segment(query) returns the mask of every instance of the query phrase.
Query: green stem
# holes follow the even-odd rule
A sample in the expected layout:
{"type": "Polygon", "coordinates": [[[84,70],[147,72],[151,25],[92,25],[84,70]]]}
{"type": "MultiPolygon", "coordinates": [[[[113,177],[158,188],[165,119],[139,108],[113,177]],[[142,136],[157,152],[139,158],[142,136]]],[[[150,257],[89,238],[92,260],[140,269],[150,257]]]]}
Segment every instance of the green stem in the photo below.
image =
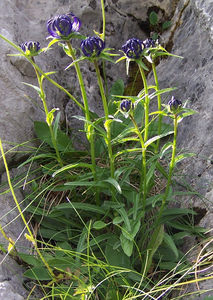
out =
{"type": "Polygon", "coordinates": [[[41,253],[38,247],[37,246],[35,239],[32,232],[29,227],[28,223],[25,218],[22,211],[18,201],[15,194],[11,181],[10,175],[6,159],[3,148],[1,138],[0,141],[0,148],[2,155],[3,160],[7,176],[8,184],[12,195],[17,208],[22,219],[29,234],[29,238],[31,242],[32,241],[39,256],[42,261],[46,267],[53,279],[55,276],[51,268],[41,253]]]}
{"type": "Polygon", "coordinates": [[[149,102],[148,87],[146,77],[143,69],[138,63],[138,65],[141,75],[144,87],[145,97],[144,107],[145,117],[145,126],[144,137],[144,141],[145,143],[148,139],[148,134],[149,118],[149,102]]]}
{"type": "MultiPolygon", "coordinates": [[[[38,72],[36,68],[34,68],[37,78],[40,90],[40,97],[42,101],[46,117],[46,121],[47,121],[48,115],[49,113],[46,101],[46,96],[44,91],[41,77],[38,72]]],[[[62,168],[63,164],[58,148],[57,143],[57,142],[55,138],[54,132],[53,131],[52,124],[50,124],[47,122],[50,131],[51,139],[52,143],[55,150],[58,162],[62,168]]],[[[32,61],[34,61],[34,58],[32,58],[32,61]]]]}
{"type": "MultiPolygon", "coordinates": [[[[158,236],[162,226],[160,223],[160,220],[161,218],[166,205],[167,197],[168,199],[169,190],[171,183],[171,182],[173,171],[175,164],[176,145],[177,135],[177,126],[178,128],[177,117],[178,117],[175,113],[174,118],[174,129],[173,146],[172,155],[170,163],[169,170],[168,179],[166,188],[162,202],[158,215],[153,225],[154,231],[149,241],[147,249],[151,249],[152,250],[158,238],[158,236]]],[[[152,259],[152,255],[151,255],[148,260],[147,267],[146,265],[145,275],[149,269],[149,268],[151,265],[152,259]]]]}
{"type": "Polygon", "coordinates": [[[174,116],[174,135],[173,139],[172,154],[169,170],[168,179],[166,188],[165,192],[160,209],[158,217],[158,221],[162,215],[163,211],[165,207],[167,198],[169,193],[169,188],[170,188],[173,171],[175,164],[176,145],[177,139],[177,130],[178,124],[177,120],[178,116],[176,113],[174,116]]]}
{"type": "MultiPolygon", "coordinates": [[[[78,62],[75,62],[76,59],[74,51],[70,42],[68,41],[67,40],[67,45],[69,49],[71,57],[72,57],[74,65],[77,75],[80,87],[83,100],[84,104],[84,109],[86,121],[86,132],[87,138],[90,144],[90,149],[92,165],[92,171],[94,179],[94,181],[97,181],[96,167],[95,152],[94,133],[94,129],[90,124],[91,122],[89,108],[87,96],[83,79],[81,71],[78,62]]],[[[96,203],[98,206],[99,202],[99,193],[96,193],[96,203]]]]}
{"type": "Polygon", "coordinates": [[[114,178],[114,174],[115,170],[114,165],[114,160],[111,143],[111,127],[109,119],[108,105],[104,89],[103,84],[100,73],[97,60],[94,60],[94,64],[97,76],[99,87],[103,104],[105,116],[105,127],[107,134],[107,141],[106,141],[108,149],[108,152],[110,164],[111,177],[114,178]]]}
{"type": "Polygon", "coordinates": [[[103,26],[102,33],[102,39],[105,40],[105,36],[106,26],[106,22],[105,13],[104,0],[101,0],[102,15],[103,26]]]}
{"type": "Polygon", "coordinates": [[[143,194],[142,203],[142,207],[145,214],[146,203],[147,191],[147,187],[146,174],[147,176],[146,167],[146,150],[144,141],[142,135],[134,118],[130,113],[130,116],[132,122],[133,122],[136,132],[139,138],[142,150],[142,176],[140,176],[140,184],[139,197],[141,198],[142,193],[143,194]]]}
{"type": "MultiPolygon", "coordinates": [[[[159,84],[157,75],[156,68],[154,61],[153,60],[152,67],[152,68],[154,76],[156,87],[156,91],[159,91],[159,84]]],[[[162,116],[163,115],[159,114],[158,121],[158,135],[162,134],[161,133],[162,125],[162,116]]],[[[158,111],[161,111],[162,107],[161,106],[161,95],[159,94],[157,95],[158,107],[158,111]]],[[[156,143],[155,153],[159,153],[158,152],[160,140],[159,138],[156,143]]]]}

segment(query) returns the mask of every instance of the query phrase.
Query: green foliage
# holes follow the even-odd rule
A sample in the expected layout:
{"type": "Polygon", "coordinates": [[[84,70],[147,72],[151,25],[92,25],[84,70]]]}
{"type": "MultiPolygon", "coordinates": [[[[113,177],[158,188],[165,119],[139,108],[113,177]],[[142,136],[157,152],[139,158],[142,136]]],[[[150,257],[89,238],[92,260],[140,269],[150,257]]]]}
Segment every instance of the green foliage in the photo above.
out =
{"type": "Polygon", "coordinates": [[[150,24],[154,26],[158,24],[158,14],[156,12],[152,11],[149,16],[149,20],[150,24]]]}
{"type": "Polygon", "coordinates": [[[160,34],[164,31],[170,28],[172,24],[173,23],[169,20],[167,20],[163,22],[159,22],[158,14],[154,11],[150,11],[152,12],[149,15],[149,22],[151,29],[151,31],[154,31],[152,35],[152,37],[155,41],[156,40],[159,38],[159,34],[160,34]]]}

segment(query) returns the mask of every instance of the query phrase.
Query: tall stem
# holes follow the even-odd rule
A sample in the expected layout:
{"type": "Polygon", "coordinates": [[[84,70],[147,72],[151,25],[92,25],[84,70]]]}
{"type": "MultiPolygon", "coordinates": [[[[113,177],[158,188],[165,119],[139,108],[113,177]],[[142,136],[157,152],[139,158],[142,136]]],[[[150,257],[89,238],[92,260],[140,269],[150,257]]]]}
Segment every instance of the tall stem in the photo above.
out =
{"type": "Polygon", "coordinates": [[[148,134],[149,118],[149,102],[148,87],[146,78],[143,68],[138,64],[142,79],[144,87],[145,97],[144,107],[145,117],[145,126],[144,137],[144,141],[145,143],[148,139],[148,134]]]}
{"type": "MultiPolygon", "coordinates": [[[[153,245],[156,245],[156,242],[158,238],[160,232],[162,228],[162,224],[161,226],[160,221],[161,218],[166,205],[166,201],[168,197],[170,185],[171,185],[171,182],[173,171],[175,164],[176,143],[177,137],[177,127],[178,125],[177,120],[177,116],[175,113],[174,118],[174,131],[173,146],[172,155],[170,163],[169,170],[168,179],[166,188],[162,202],[159,212],[155,221],[153,225],[154,231],[149,241],[147,249],[153,249],[153,245]]],[[[151,267],[152,259],[153,255],[150,255],[148,259],[148,261],[145,270],[144,269],[145,275],[149,269],[150,265],[151,267]]]]}
{"type": "Polygon", "coordinates": [[[109,118],[108,105],[104,89],[103,84],[101,77],[99,68],[97,60],[94,60],[94,64],[97,76],[99,87],[103,104],[105,116],[105,127],[107,134],[107,139],[106,143],[107,143],[109,159],[110,163],[110,167],[111,177],[114,178],[114,174],[115,170],[114,165],[114,160],[111,143],[111,125],[109,121],[109,118]]]}
{"type": "MultiPolygon", "coordinates": [[[[74,51],[73,51],[71,43],[68,41],[67,40],[67,45],[69,49],[71,57],[72,57],[77,75],[80,87],[83,100],[84,104],[84,109],[86,121],[86,132],[87,138],[90,144],[90,150],[92,165],[92,171],[94,179],[94,181],[97,181],[96,167],[95,154],[94,132],[94,128],[90,126],[90,121],[91,123],[89,108],[87,96],[83,79],[82,75],[78,62],[75,62],[76,59],[74,51]]],[[[99,193],[96,193],[96,204],[99,204],[99,193]]]]}
{"type": "MultiPolygon", "coordinates": [[[[37,78],[40,90],[40,97],[42,101],[46,117],[46,121],[49,113],[46,101],[46,96],[44,91],[41,77],[38,72],[36,68],[34,68],[37,78]]],[[[62,168],[63,164],[58,148],[57,143],[57,142],[55,138],[54,132],[53,131],[52,124],[50,124],[47,122],[49,129],[51,137],[51,140],[56,153],[57,158],[58,162],[62,168]]],[[[32,60],[33,61],[34,61],[33,57],[32,60]]]]}
{"type": "MultiPolygon", "coordinates": [[[[154,76],[156,88],[156,91],[159,91],[159,84],[157,75],[156,68],[154,61],[153,60],[152,67],[152,68],[154,76]]],[[[159,114],[158,121],[158,135],[162,134],[161,133],[162,123],[162,116],[163,115],[159,114]]],[[[157,96],[158,107],[158,111],[161,111],[162,107],[161,106],[161,96],[159,93],[157,96]]],[[[156,143],[155,153],[158,153],[159,146],[160,140],[159,138],[156,143]]]]}
{"type": "Polygon", "coordinates": [[[165,207],[167,198],[169,193],[169,188],[170,188],[173,171],[175,164],[176,145],[177,139],[177,130],[178,124],[177,119],[178,115],[176,113],[174,116],[174,135],[173,139],[172,154],[169,170],[168,179],[166,188],[165,192],[160,209],[158,217],[159,220],[161,216],[165,207]]]}
{"type": "Polygon", "coordinates": [[[141,198],[142,193],[143,194],[142,203],[142,207],[145,214],[146,203],[147,191],[147,185],[146,174],[147,176],[146,167],[146,150],[144,142],[142,135],[134,118],[130,113],[130,115],[131,121],[133,122],[136,132],[139,138],[142,150],[142,176],[140,176],[140,186],[139,197],[141,198]]]}
{"type": "Polygon", "coordinates": [[[104,0],[101,0],[102,15],[103,26],[102,33],[102,39],[105,40],[105,35],[106,25],[105,10],[104,4],[104,0]]]}

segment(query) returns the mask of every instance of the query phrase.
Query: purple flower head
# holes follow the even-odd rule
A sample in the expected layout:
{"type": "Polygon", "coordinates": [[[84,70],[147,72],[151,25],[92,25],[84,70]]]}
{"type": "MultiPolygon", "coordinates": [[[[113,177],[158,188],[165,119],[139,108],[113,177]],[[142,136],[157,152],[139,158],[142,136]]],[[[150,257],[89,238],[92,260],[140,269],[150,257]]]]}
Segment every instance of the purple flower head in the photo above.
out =
{"type": "Polygon", "coordinates": [[[122,50],[128,58],[132,59],[136,59],[140,58],[141,55],[144,47],[143,42],[140,40],[135,38],[131,38],[133,39],[129,39],[122,47],[122,50]]]}
{"type": "Polygon", "coordinates": [[[33,56],[37,55],[39,50],[40,50],[40,43],[38,42],[32,41],[28,41],[30,42],[24,42],[21,44],[20,45],[21,49],[28,55],[33,56]]]}
{"type": "Polygon", "coordinates": [[[47,29],[50,35],[55,38],[60,39],[69,39],[71,34],[74,32],[78,32],[81,26],[81,22],[79,18],[77,18],[73,13],[69,13],[67,14],[59,15],[54,17],[47,21],[47,29]]]}
{"type": "Polygon", "coordinates": [[[182,105],[182,102],[179,100],[174,98],[174,97],[173,95],[171,99],[168,103],[168,104],[170,112],[175,113],[173,114],[177,114],[180,110],[182,105]]]}
{"type": "Polygon", "coordinates": [[[123,100],[120,105],[120,107],[121,111],[125,113],[131,111],[129,110],[134,109],[134,105],[131,100],[123,100]]]}
{"type": "Polygon", "coordinates": [[[81,49],[84,55],[88,57],[97,56],[99,56],[102,51],[105,47],[105,43],[101,38],[97,37],[88,37],[88,38],[82,41],[81,44],[81,49]]]}
{"type": "Polygon", "coordinates": [[[147,38],[147,39],[143,41],[143,44],[145,48],[149,48],[157,46],[156,45],[155,39],[154,41],[152,38],[147,38]]]}

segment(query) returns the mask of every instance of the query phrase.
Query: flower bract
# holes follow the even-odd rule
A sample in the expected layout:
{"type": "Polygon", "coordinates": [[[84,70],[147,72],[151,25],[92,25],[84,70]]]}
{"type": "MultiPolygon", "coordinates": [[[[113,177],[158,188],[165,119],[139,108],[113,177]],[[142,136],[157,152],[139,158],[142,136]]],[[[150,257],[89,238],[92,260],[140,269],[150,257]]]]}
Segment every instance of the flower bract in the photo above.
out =
{"type": "Polygon", "coordinates": [[[68,14],[59,15],[54,17],[47,21],[47,29],[50,35],[54,38],[68,40],[71,38],[71,34],[75,32],[78,32],[81,26],[81,22],[79,18],[78,18],[72,13],[66,13],[68,14]]]}
{"type": "Polygon", "coordinates": [[[139,59],[142,54],[144,46],[142,41],[136,38],[131,38],[122,46],[122,50],[128,58],[133,59],[139,59]]]}
{"type": "Polygon", "coordinates": [[[26,55],[33,56],[37,55],[40,49],[40,43],[38,42],[32,41],[28,41],[30,42],[24,42],[21,44],[20,45],[21,49],[25,52],[26,55]]]}
{"type": "Polygon", "coordinates": [[[81,49],[84,55],[88,57],[94,57],[99,56],[102,51],[105,47],[105,43],[101,38],[97,37],[93,36],[95,37],[89,37],[81,42],[81,49]]]}
{"type": "Polygon", "coordinates": [[[174,97],[173,95],[171,99],[168,103],[169,109],[171,113],[177,114],[180,110],[182,106],[182,102],[179,100],[174,98],[174,97]]]}

